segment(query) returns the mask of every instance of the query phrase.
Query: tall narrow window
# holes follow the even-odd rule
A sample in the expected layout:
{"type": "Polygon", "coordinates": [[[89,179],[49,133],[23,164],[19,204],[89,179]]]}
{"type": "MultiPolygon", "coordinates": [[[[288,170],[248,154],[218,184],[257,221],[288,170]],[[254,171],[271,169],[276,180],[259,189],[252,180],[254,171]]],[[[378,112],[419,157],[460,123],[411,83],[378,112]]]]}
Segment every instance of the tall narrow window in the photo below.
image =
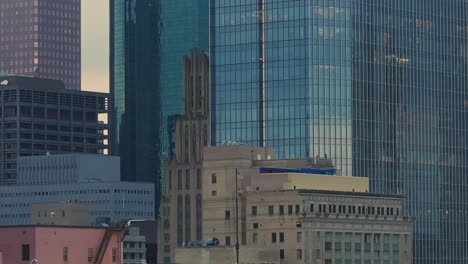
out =
{"type": "Polygon", "coordinates": [[[185,241],[190,241],[191,239],[191,219],[192,221],[191,214],[191,199],[190,195],[186,195],[185,198],[185,241]]]}
{"type": "Polygon", "coordinates": [[[88,248],[88,262],[93,262],[94,254],[94,249],[92,248],[88,248]]]}
{"type": "Polygon", "coordinates": [[[185,177],[186,185],[185,183],[186,190],[189,190],[190,188],[190,170],[187,169],[185,172],[185,177]]]}
{"type": "Polygon", "coordinates": [[[199,191],[202,187],[202,176],[201,169],[199,168],[197,168],[197,188],[199,191]]]}
{"type": "Polygon", "coordinates": [[[112,248],[112,261],[114,264],[117,260],[117,248],[112,248]]]}
{"type": "Polygon", "coordinates": [[[177,182],[178,186],[178,190],[182,190],[182,170],[178,170],[178,184],[177,182]]]}
{"type": "Polygon", "coordinates": [[[68,262],[68,247],[64,247],[63,250],[63,260],[64,262],[68,262]]]}
{"type": "Polygon", "coordinates": [[[212,184],[216,184],[217,182],[217,177],[215,173],[212,173],[211,176],[211,180],[212,184]]]}
{"type": "Polygon", "coordinates": [[[23,244],[21,248],[22,248],[22,261],[29,261],[30,259],[30,245],[28,244],[23,244]]]}

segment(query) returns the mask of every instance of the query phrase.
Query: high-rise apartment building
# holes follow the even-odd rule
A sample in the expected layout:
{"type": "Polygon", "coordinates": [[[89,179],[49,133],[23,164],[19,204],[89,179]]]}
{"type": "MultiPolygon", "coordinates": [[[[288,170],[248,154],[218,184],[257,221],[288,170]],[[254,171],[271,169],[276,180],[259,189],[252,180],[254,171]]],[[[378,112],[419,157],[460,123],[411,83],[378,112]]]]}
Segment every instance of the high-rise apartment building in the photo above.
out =
{"type": "Polygon", "coordinates": [[[155,188],[160,190],[159,169],[159,156],[160,142],[159,138],[161,114],[159,80],[160,38],[159,0],[136,1],[132,0],[111,0],[110,5],[110,81],[111,103],[111,154],[121,156],[121,174],[122,180],[151,182],[155,183],[155,188]]]}
{"type": "Polygon", "coordinates": [[[164,165],[171,152],[170,134],[174,132],[171,125],[171,116],[182,114],[181,108],[183,75],[182,61],[188,50],[192,48],[208,49],[208,20],[209,0],[185,0],[181,1],[165,0],[111,0],[110,4],[111,16],[111,41],[110,54],[112,118],[113,127],[111,136],[112,154],[121,155],[122,177],[127,180],[146,181],[156,182],[156,189],[162,189],[165,171],[164,165]]]}
{"type": "Polygon", "coordinates": [[[418,218],[415,228],[414,263],[464,263],[468,261],[465,251],[468,234],[467,206],[468,181],[466,177],[468,162],[468,133],[466,101],[468,97],[466,46],[468,39],[467,31],[466,2],[454,0],[442,1],[403,0],[295,1],[258,0],[236,1],[210,0],[210,48],[212,96],[212,145],[229,141],[276,148],[278,157],[328,156],[332,158],[345,175],[369,175],[372,192],[397,193],[406,195],[405,211],[418,218]]]}
{"type": "Polygon", "coordinates": [[[0,76],[0,138],[2,145],[0,152],[0,185],[16,183],[18,157],[50,154],[73,153],[106,154],[108,148],[107,141],[108,125],[102,120],[108,113],[108,94],[102,93],[67,90],[61,81],[30,77],[14,76],[0,76]]]}
{"type": "Polygon", "coordinates": [[[58,79],[64,81],[66,89],[80,90],[81,82],[81,0],[2,0],[0,4],[0,72],[14,74],[21,74],[53,79],[58,79]]]}

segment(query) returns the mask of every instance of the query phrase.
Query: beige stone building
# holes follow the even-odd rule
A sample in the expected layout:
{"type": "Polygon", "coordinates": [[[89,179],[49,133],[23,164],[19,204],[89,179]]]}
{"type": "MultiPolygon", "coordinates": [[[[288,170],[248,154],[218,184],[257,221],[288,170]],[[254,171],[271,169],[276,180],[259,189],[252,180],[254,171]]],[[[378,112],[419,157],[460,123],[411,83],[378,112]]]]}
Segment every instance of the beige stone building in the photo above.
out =
{"type": "Polygon", "coordinates": [[[161,202],[160,215],[161,215],[158,263],[173,263],[174,257],[174,250],[177,246],[189,241],[202,239],[202,170],[203,148],[208,144],[210,135],[208,122],[209,116],[209,68],[207,55],[197,49],[192,49],[183,61],[184,70],[183,97],[183,114],[174,118],[174,133],[171,140],[173,150],[167,162],[166,169],[166,175],[165,192],[161,202]]]}
{"type": "Polygon", "coordinates": [[[89,214],[89,208],[87,204],[80,203],[64,202],[59,203],[39,203],[31,205],[31,224],[36,225],[49,225],[72,226],[88,226],[90,217],[89,214]]]}
{"type": "Polygon", "coordinates": [[[204,176],[203,181],[203,238],[216,237],[224,247],[236,244],[236,215],[235,202],[236,168],[242,176],[238,182],[241,187],[243,198],[239,199],[239,242],[241,246],[241,256],[243,247],[259,247],[277,250],[281,263],[317,263],[321,264],[350,263],[411,263],[411,244],[414,219],[402,216],[403,196],[368,193],[368,179],[364,177],[349,177],[333,175],[313,174],[305,172],[283,172],[290,168],[326,168],[327,160],[308,159],[296,160],[273,160],[273,150],[243,146],[225,146],[206,148],[203,163],[204,176]]]}
{"type": "MultiPolygon", "coordinates": [[[[199,247],[197,248],[177,248],[175,252],[175,263],[180,264],[231,264],[236,262],[236,253],[234,247],[199,247]]],[[[280,264],[279,252],[277,250],[260,247],[243,247],[239,260],[240,264],[280,264]]]]}

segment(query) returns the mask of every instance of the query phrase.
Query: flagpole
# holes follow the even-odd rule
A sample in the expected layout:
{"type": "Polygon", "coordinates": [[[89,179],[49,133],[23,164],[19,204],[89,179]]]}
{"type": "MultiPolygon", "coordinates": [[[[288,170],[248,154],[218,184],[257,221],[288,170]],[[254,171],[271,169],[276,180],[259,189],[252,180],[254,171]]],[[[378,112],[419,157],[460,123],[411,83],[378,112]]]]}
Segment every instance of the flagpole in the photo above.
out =
{"type": "Polygon", "coordinates": [[[236,187],[235,191],[236,203],[236,264],[239,264],[239,239],[238,215],[238,198],[239,194],[238,183],[238,171],[236,167],[235,179],[236,177],[236,187]]]}

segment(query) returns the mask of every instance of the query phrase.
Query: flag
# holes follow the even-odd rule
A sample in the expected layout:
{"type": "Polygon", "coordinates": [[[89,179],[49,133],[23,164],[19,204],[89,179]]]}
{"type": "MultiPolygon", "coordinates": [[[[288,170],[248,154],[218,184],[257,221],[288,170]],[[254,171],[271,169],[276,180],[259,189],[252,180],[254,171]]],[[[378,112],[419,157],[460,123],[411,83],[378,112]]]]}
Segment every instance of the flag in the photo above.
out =
{"type": "Polygon", "coordinates": [[[244,178],[244,176],[240,174],[240,173],[237,169],[236,172],[236,176],[237,180],[243,180],[244,178]]]}
{"type": "Polygon", "coordinates": [[[244,199],[244,193],[240,186],[238,186],[237,189],[237,193],[238,197],[242,199],[243,197],[244,199]]]}

